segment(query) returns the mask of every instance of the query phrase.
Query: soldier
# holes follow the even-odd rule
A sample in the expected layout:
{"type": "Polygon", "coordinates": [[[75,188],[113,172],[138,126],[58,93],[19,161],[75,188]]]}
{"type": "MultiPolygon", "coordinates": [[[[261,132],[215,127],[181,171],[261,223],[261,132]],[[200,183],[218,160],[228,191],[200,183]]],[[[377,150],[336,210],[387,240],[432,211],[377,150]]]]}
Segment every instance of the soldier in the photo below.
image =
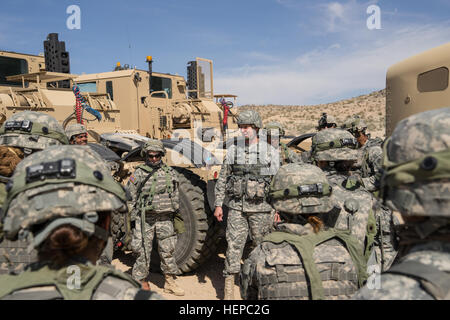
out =
{"type": "Polygon", "coordinates": [[[224,298],[228,300],[234,299],[234,290],[235,276],[240,270],[241,260],[247,237],[249,233],[254,247],[260,242],[265,234],[270,231],[273,219],[272,208],[268,202],[267,195],[271,179],[279,167],[279,152],[265,142],[258,139],[258,133],[262,126],[260,115],[255,111],[250,110],[239,113],[237,122],[244,139],[245,143],[229,146],[215,188],[215,209],[214,216],[221,222],[224,216],[222,206],[227,196],[229,210],[226,231],[227,247],[224,272],[225,282],[224,298]]]}
{"type": "Polygon", "coordinates": [[[349,132],[339,129],[329,129],[318,132],[312,139],[312,158],[317,166],[326,172],[328,178],[333,188],[333,194],[340,209],[336,214],[336,222],[334,227],[340,229],[349,229],[364,246],[369,269],[373,272],[387,269],[393,261],[396,255],[393,227],[397,222],[390,211],[378,206],[375,197],[363,187],[360,176],[352,174],[351,169],[358,159],[357,141],[349,132]]]}
{"type": "Polygon", "coordinates": [[[175,276],[181,273],[175,261],[174,254],[177,238],[174,227],[174,218],[179,209],[179,182],[177,172],[165,164],[162,159],[166,151],[161,141],[150,139],[142,148],[141,154],[146,160],[145,165],[140,165],[131,176],[127,185],[131,193],[133,209],[131,219],[135,224],[131,246],[133,251],[138,255],[132,270],[132,275],[134,279],[142,283],[143,288],[150,288],[146,279],[149,273],[153,239],[156,238],[158,245],[158,249],[161,260],[161,269],[165,277],[164,292],[170,293],[180,296],[184,295],[184,290],[178,287],[175,281],[175,276]]]}
{"type": "Polygon", "coordinates": [[[283,127],[279,122],[274,121],[269,123],[264,127],[267,138],[267,143],[271,145],[275,148],[280,148],[280,166],[289,163],[301,163],[302,161],[300,155],[291,150],[287,147],[285,143],[281,142],[281,138],[285,136],[285,131],[283,127]],[[273,137],[273,143],[271,142],[273,137]]]}
{"type": "Polygon", "coordinates": [[[358,170],[366,189],[372,192],[379,190],[379,180],[381,176],[380,169],[381,169],[382,151],[381,145],[384,141],[380,138],[371,139],[369,133],[367,133],[367,124],[357,115],[347,119],[341,128],[348,131],[357,139],[358,143],[359,153],[358,160],[354,166],[354,170],[358,170]]]}
{"type": "Polygon", "coordinates": [[[72,124],[67,126],[65,130],[68,139],[70,144],[79,145],[87,145],[88,138],[88,134],[86,129],[84,125],[77,123],[76,124],[72,124]]]}
{"type": "Polygon", "coordinates": [[[365,299],[376,300],[380,299],[411,300],[450,299],[450,200],[449,196],[450,186],[450,108],[442,108],[413,115],[398,123],[391,137],[386,142],[384,147],[383,174],[381,191],[385,202],[391,208],[401,213],[405,223],[399,229],[400,260],[377,280],[370,282],[355,295],[353,299],[365,299]]]}
{"type": "Polygon", "coordinates": [[[323,113],[321,117],[318,122],[318,126],[315,128],[319,131],[326,129],[335,128],[337,127],[337,123],[335,118],[333,116],[329,115],[326,114],[328,113],[323,113]]]}
{"type": "Polygon", "coordinates": [[[253,251],[245,262],[241,272],[240,284],[241,294],[244,299],[299,299],[348,299],[366,280],[366,263],[361,243],[347,230],[334,229],[334,201],[331,196],[333,192],[324,172],[316,166],[305,164],[288,164],[281,167],[275,176],[270,188],[271,204],[280,216],[282,222],[276,225],[276,230],[265,237],[262,243],[253,251]]]}
{"type": "MultiPolygon", "coordinates": [[[[0,129],[0,210],[6,197],[6,185],[13,173],[17,165],[26,157],[35,152],[45,149],[50,146],[55,145],[69,144],[62,127],[54,117],[42,113],[31,111],[25,111],[14,114],[4,122],[0,129]]],[[[0,274],[12,272],[20,273],[25,266],[25,262],[33,262],[36,258],[36,252],[27,253],[26,248],[29,246],[25,240],[15,241],[11,241],[3,239],[1,229],[3,214],[0,212],[0,274]]]]}
{"type": "Polygon", "coordinates": [[[31,155],[19,163],[10,183],[4,208],[6,213],[4,224],[5,235],[10,239],[21,238],[29,238],[32,247],[38,250],[38,262],[31,264],[19,275],[0,275],[0,298],[8,300],[37,299],[81,299],[85,300],[110,299],[159,299],[158,295],[152,292],[140,290],[140,285],[125,274],[109,267],[94,265],[105,245],[108,235],[111,212],[127,212],[125,189],[112,178],[106,165],[100,157],[92,150],[76,146],[52,146],[43,151],[31,155]]]}

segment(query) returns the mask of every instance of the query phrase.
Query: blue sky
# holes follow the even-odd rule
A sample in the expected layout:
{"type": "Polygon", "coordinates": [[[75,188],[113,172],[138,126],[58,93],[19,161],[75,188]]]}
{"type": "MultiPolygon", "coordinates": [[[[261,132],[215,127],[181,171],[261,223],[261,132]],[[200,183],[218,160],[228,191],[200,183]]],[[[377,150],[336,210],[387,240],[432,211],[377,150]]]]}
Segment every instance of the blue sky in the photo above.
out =
{"type": "Polygon", "coordinates": [[[146,69],[145,56],[152,55],[154,59],[153,71],[186,74],[186,63],[197,56],[214,60],[214,93],[233,93],[239,95],[238,104],[274,104],[301,105],[325,103],[355,96],[384,88],[386,71],[389,66],[405,58],[450,41],[450,1],[439,0],[421,1],[394,1],[257,0],[224,1],[208,0],[123,1],[3,0],[0,15],[0,49],[35,54],[43,52],[43,43],[48,33],[56,32],[65,43],[71,59],[71,72],[76,74],[109,71],[119,62],[146,69]],[[69,16],[65,11],[69,5],[78,5],[81,10],[81,29],[69,30],[65,24],[69,16]],[[366,22],[370,15],[365,10],[375,3],[381,10],[381,29],[368,30],[366,22]]]}

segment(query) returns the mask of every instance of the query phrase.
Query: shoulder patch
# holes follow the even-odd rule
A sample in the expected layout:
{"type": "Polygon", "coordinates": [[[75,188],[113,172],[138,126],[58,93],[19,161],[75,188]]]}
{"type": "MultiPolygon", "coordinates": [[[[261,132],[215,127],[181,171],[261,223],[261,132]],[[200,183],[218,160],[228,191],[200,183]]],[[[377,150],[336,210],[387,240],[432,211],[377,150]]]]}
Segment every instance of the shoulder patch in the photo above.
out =
{"type": "Polygon", "coordinates": [[[132,174],[129,179],[129,181],[131,181],[134,185],[136,180],[136,179],[134,175],[135,174],[132,174]]]}

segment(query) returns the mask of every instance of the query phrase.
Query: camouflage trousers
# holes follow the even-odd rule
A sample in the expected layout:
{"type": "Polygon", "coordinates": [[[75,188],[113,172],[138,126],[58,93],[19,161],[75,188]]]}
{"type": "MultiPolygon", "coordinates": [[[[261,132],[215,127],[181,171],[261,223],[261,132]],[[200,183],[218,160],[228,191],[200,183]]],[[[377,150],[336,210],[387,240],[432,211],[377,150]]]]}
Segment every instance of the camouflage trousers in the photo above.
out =
{"type": "Polygon", "coordinates": [[[173,223],[173,214],[147,214],[145,220],[144,227],[144,231],[141,230],[141,219],[137,217],[131,245],[132,249],[138,256],[132,270],[132,275],[133,279],[140,281],[146,278],[149,273],[151,253],[153,245],[153,239],[156,238],[158,245],[158,250],[161,261],[161,269],[164,274],[180,274],[174,256],[175,248],[177,239],[173,223]]]}
{"type": "Polygon", "coordinates": [[[252,246],[255,247],[260,243],[265,235],[270,232],[273,219],[273,213],[269,212],[257,213],[244,213],[241,211],[229,208],[226,233],[227,246],[225,262],[225,267],[223,272],[224,276],[239,273],[241,266],[241,260],[248,235],[250,232],[250,237],[252,241],[252,246]]]}
{"type": "Polygon", "coordinates": [[[27,250],[29,244],[26,240],[21,240],[12,241],[4,239],[0,241],[0,274],[18,274],[22,272],[28,264],[32,263],[37,261],[37,252],[34,248],[29,254],[27,250]]]}

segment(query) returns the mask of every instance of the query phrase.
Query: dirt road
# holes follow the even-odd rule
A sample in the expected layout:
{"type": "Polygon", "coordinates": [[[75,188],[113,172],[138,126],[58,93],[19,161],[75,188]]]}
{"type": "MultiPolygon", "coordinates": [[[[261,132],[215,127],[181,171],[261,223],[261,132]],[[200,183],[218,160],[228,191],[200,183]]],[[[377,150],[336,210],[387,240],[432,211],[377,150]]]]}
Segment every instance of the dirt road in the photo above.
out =
{"type": "MultiPolygon", "coordinates": [[[[222,273],[224,266],[224,262],[226,246],[226,241],[222,239],[215,254],[211,256],[209,260],[193,272],[186,274],[177,277],[177,282],[185,291],[185,296],[178,297],[174,295],[168,294],[163,292],[164,280],[163,274],[159,273],[151,272],[149,278],[151,289],[157,292],[168,300],[223,300],[224,280],[222,273]]],[[[134,260],[131,253],[125,253],[119,252],[115,254],[112,264],[122,271],[131,274],[131,270],[134,260]]],[[[239,287],[236,279],[235,290],[235,299],[240,299],[239,287]]]]}

